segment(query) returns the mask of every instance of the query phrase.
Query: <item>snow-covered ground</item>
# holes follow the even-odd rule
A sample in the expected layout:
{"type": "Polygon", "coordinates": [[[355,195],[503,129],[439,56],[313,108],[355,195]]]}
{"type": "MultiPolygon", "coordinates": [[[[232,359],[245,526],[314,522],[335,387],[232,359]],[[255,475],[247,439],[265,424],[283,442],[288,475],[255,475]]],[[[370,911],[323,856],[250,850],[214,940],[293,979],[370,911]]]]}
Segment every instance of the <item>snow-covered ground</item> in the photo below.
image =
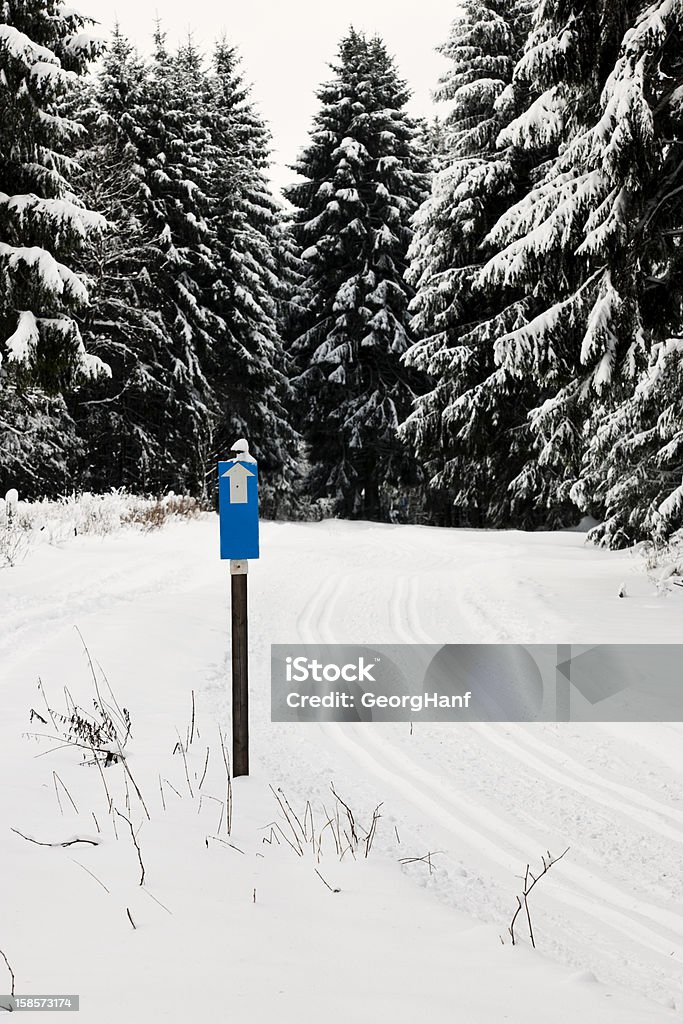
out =
{"type": "MultiPolygon", "coordinates": [[[[234,782],[231,831],[225,820],[228,782],[220,742],[229,736],[228,569],[218,558],[217,521],[212,516],[145,534],[130,530],[37,546],[21,564],[0,571],[0,949],[13,969],[17,994],[80,993],[82,1022],[314,1022],[427,1021],[466,1024],[652,1024],[683,1017],[683,726],[649,725],[276,725],[269,722],[269,644],[276,642],[680,642],[683,589],[655,586],[639,557],[587,547],[581,534],[454,531],[338,522],[263,525],[261,559],[250,572],[252,778],[234,782]],[[50,716],[74,702],[90,709],[97,691],[76,627],[133,724],[124,762],[101,768],[81,764],[84,750],[50,741],[63,724],[50,716]],[[526,864],[570,850],[530,896],[537,951],[525,939],[513,949],[507,931],[526,864]],[[329,788],[332,782],[358,821],[359,843],[341,858],[336,841],[351,826],[329,788]],[[364,834],[379,803],[381,816],[367,858],[364,834]]],[[[0,993],[10,992],[10,976],[0,955],[0,993]]],[[[107,683],[95,666],[100,694],[114,707],[107,683]]]]}

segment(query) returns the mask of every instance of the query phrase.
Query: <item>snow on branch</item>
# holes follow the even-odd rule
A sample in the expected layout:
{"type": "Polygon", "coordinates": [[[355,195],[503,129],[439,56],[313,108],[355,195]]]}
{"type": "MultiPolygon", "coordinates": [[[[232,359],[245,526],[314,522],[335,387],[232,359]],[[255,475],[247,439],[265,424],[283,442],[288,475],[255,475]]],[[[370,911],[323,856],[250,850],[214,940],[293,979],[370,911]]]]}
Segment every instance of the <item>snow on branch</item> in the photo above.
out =
{"type": "MultiPolygon", "coordinates": [[[[597,357],[613,350],[616,345],[617,337],[614,328],[622,308],[622,298],[613,286],[610,270],[606,270],[603,276],[597,298],[589,314],[585,333],[583,338],[580,357],[583,364],[588,364],[597,357]]],[[[609,382],[610,375],[602,379],[603,383],[609,382]]]]}
{"type": "Polygon", "coordinates": [[[657,511],[664,519],[671,520],[675,520],[683,510],[683,483],[678,487],[660,504],[657,511]]]}
{"type": "Polygon", "coordinates": [[[80,238],[84,239],[94,232],[102,232],[107,228],[108,222],[104,216],[65,199],[42,198],[32,194],[10,196],[0,191],[0,207],[5,206],[10,213],[16,215],[18,221],[21,226],[28,215],[34,214],[56,222],[62,229],[66,227],[80,238]]]}
{"type": "Polygon", "coordinates": [[[12,26],[5,24],[0,26],[0,46],[4,46],[15,59],[31,65],[41,62],[48,63],[60,70],[61,64],[55,54],[47,48],[33,42],[29,37],[12,26]]]}
{"type": "Polygon", "coordinates": [[[500,132],[497,141],[498,149],[511,145],[522,148],[542,148],[552,146],[561,138],[565,125],[565,115],[567,111],[567,103],[560,86],[554,86],[536,99],[523,114],[514,120],[500,132]]]}
{"type": "Polygon", "coordinates": [[[85,285],[79,276],[57,260],[46,250],[38,246],[28,247],[15,247],[0,241],[0,262],[6,261],[10,268],[15,270],[20,264],[37,274],[41,287],[53,295],[60,296],[67,292],[78,303],[84,305],[88,304],[88,295],[85,285]]]}
{"type": "Polygon", "coordinates": [[[37,320],[33,312],[24,310],[19,313],[18,325],[15,331],[6,341],[9,361],[25,364],[29,361],[40,340],[40,333],[37,320]]]}
{"type": "Polygon", "coordinates": [[[582,307],[585,294],[591,290],[602,272],[598,271],[589,278],[578,291],[544,311],[522,326],[503,335],[495,341],[494,356],[497,365],[506,369],[514,376],[518,376],[526,369],[537,370],[540,356],[540,345],[545,353],[548,338],[552,337],[557,331],[575,322],[578,310],[582,307]]]}

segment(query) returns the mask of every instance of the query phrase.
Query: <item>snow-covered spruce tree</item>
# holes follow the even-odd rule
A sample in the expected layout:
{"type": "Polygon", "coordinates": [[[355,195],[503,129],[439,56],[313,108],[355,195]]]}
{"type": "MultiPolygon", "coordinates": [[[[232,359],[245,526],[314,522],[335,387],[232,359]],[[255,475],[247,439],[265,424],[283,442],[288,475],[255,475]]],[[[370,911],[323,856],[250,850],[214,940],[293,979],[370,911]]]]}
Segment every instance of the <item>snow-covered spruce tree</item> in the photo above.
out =
{"type": "Polygon", "coordinates": [[[154,54],[140,93],[139,118],[132,127],[145,206],[144,226],[151,231],[161,256],[149,271],[164,341],[170,337],[172,348],[164,357],[172,367],[164,415],[172,434],[165,443],[173,458],[168,477],[158,484],[202,494],[210,465],[217,408],[206,372],[222,322],[214,311],[210,288],[217,272],[207,215],[211,205],[207,187],[212,144],[204,116],[204,63],[190,39],[175,56],[168,51],[162,31],[157,27],[154,54]]]}
{"type": "Polygon", "coordinates": [[[679,325],[678,334],[653,347],[651,366],[639,381],[634,392],[617,407],[596,420],[594,434],[587,446],[582,477],[575,489],[577,501],[587,512],[598,512],[604,520],[588,534],[591,539],[612,547],[624,547],[644,538],[664,542],[683,525],[683,330],[679,325]]]}
{"type": "Polygon", "coordinates": [[[214,447],[217,455],[227,457],[232,441],[241,436],[248,437],[252,454],[260,461],[262,474],[261,501],[265,514],[281,514],[291,507],[298,470],[297,455],[298,437],[291,424],[292,389],[288,379],[279,321],[293,289],[291,249],[281,211],[273,196],[267,178],[270,136],[253,106],[239,68],[239,59],[235,49],[222,40],[214,48],[212,73],[207,82],[205,117],[211,144],[211,159],[206,183],[211,201],[208,217],[216,270],[213,291],[221,326],[212,354],[210,377],[218,408],[214,447]]]}
{"type": "Polygon", "coordinates": [[[176,454],[183,443],[176,426],[185,419],[174,377],[175,360],[172,327],[163,317],[164,296],[155,283],[164,260],[155,229],[148,221],[146,187],[141,172],[138,143],[144,130],[145,110],[142,102],[148,66],[116,27],[96,80],[81,91],[79,116],[88,129],[76,156],[79,170],[75,180],[85,202],[106,216],[109,226],[106,235],[89,240],[79,258],[91,281],[90,302],[81,327],[87,346],[111,367],[111,378],[99,378],[81,387],[70,403],[85,450],[81,470],[81,485],[95,490],[124,486],[132,490],[158,491],[175,479],[176,454]]]}
{"type": "Polygon", "coordinates": [[[526,459],[524,439],[517,428],[524,413],[519,382],[502,373],[494,407],[479,386],[494,371],[493,332],[515,323],[516,314],[501,323],[489,321],[496,309],[474,288],[482,263],[491,249],[483,243],[488,231],[507,208],[525,194],[533,164],[548,158],[548,142],[522,153],[514,144],[496,145],[501,131],[513,118],[521,99],[510,89],[515,62],[519,59],[529,28],[528,0],[466,0],[445,44],[439,50],[451,62],[434,95],[446,108],[440,121],[438,171],[433,180],[431,195],[417,213],[408,279],[417,292],[411,304],[413,329],[418,339],[405,357],[407,363],[427,373],[433,386],[421,397],[400,432],[424,463],[429,478],[431,520],[441,523],[501,524],[510,516],[506,485],[526,459]]]}
{"type": "MultiPolygon", "coordinates": [[[[588,418],[588,440],[579,482],[571,493],[581,508],[603,520],[590,538],[613,547],[623,547],[645,538],[664,540],[683,527],[683,244],[683,8],[657,2],[643,11],[625,40],[610,88],[611,95],[623,94],[622,105],[640,106],[638,122],[641,160],[648,154],[653,163],[646,169],[644,194],[638,198],[633,222],[629,227],[636,323],[637,344],[648,351],[648,366],[623,401],[588,418]]],[[[616,316],[606,320],[605,330],[615,333],[616,316]]]]}
{"type": "Polygon", "coordinates": [[[73,168],[65,153],[81,126],[63,115],[60,108],[76,80],[100,46],[88,32],[84,18],[52,0],[4,0],[0,6],[0,339],[0,491],[15,485],[26,496],[53,494],[71,487],[71,472],[78,445],[62,396],[78,377],[106,371],[99,361],[87,353],[74,315],[88,303],[86,283],[74,270],[73,257],[86,238],[106,227],[101,217],[81,206],[72,193],[73,168]]]}
{"type": "Polygon", "coordinates": [[[400,362],[410,343],[407,309],[411,291],[404,280],[407,250],[412,236],[410,219],[426,193],[425,159],[416,143],[420,132],[405,110],[409,93],[382,41],[351,30],[341,43],[333,78],[318,90],[320,104],[309,143],[294,168],[305,180],[286,192],[296,209],[294,230],[308,268],[300,299],[304,312],[304,331],[295,343],[301,393],[302,428],[310,449],[312,494],[336,498],[341,514],[376,519],[388,516],[387,485],[416,473],[414,462],[397,437],[397,426],[411,408],[418,375],[400,362]]]}
{"type": "MultiPolygon", "coordinates": [[[[519,287],[528,290],[520,322],[499,333],[493,349],[498,370],[484,384],[484,399],[495,411],[500,371],[538,387],[529,408],[530,448],[528,461],[510,485],[513,513],[518,522],[536,514],[552,525],[576,518],[575,502],[600,515],[603,488],[593,480],[592,490],[585,485],[592,476],[583,461],[586,445],[604,415],[634,392],[652,343],[671,328],[672,303],[666,296],[668,271],[679,262],[679,240],[661,229],[678,202],[653,212],[671,187],[670,175],[680,173],[680,146],[675,146],[678,170],[671,166],[671,141],[667,138],[672,94],[680,83],[681,10],[677,4],[603,1],[586,4],[542,2],[527,49],[514,74],[518,84],[532,83],[543,90],[525,112],[505,130],[501,138],[523,146],[534,145],[539,135],[555,134],[563,140],[558,156],[525,197],[502,216],[487,237],[499,250],[482,270],[476,290],[484,302],[492,293],[511,297],[519,287]]],[[[504,309],[515,312],[511,301],[504,309]]]]}

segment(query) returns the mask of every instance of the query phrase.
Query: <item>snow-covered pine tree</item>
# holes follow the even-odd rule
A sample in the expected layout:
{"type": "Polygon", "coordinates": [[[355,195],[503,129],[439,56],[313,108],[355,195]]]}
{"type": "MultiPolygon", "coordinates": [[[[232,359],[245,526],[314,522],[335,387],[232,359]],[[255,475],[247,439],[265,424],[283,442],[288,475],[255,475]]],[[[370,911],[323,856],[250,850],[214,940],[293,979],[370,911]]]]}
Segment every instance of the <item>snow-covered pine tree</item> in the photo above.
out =
{"type": "Polygon", "coordinates": [[[43,495],[68,489],[77,442],[62,396],[78,376],[90,376],[107,370],[96,358],[86,352],[75,315],[88,301],[86,283],[74,269],[73,256],[89,236],[104,229],[104,220],[77,202],[71,184],[73,168],[65,152],[82,128],[59,110],[78,76],[98,51],[100,45],[87,29],[87,19],[53,0],[3,0],[0,10],[0,308],[0,490],[16,485],[24,495],[43,495]]]}
{"type": "Polygon", "coordinates": [[[211,286],[217,270],[207,218],[211,206],[208,188],[211,141],[204,114],[206,72],[201,57],[190,38],[175,56],[168,51],[163,33],[157,25],[154,54],[141,91],[139,128],[135,140],[146,208],[145,222],[152,231],[161,254],[151,279],[160,301],[158,312],[173,343],[171,388],[167,401],[174,432],[170,447],[175,458],[171,476],[163,485],[203,493],[210,466],[217,409],[206,369],[211,361],[215,338],[224,326],[213,308],[211,286]]]}
{"type": "MultiPolygon", "coordinates": [[[[594,420],[594,433],[587,445],[581,479],[572,492],[580,508],[588,513],[600,515],[602,523],[589,532],[590,539],[614,548],[628,546],[640,540],[666,541],[683,525],[683,334],[680,317],[676,336],[653,346],[651,364],[633,391],[620,405],[594,420]]],[[[678,295],[682,294],[679,272],[670,276],[679,278],[678,295]]]]}
{"type": "Polygon", "coordinates": [[[164,297],[156,283],[164,257],[148,217],[146,188],[141,172],[138,142],[144,131],[145,110],[142,101],[148,69],[144,61],[116,26],[96,80],[81,91],[79,116],[88,129],[76,156],[79,169],[75,181],[85,202],[106,216],[109,227],[106,235],[90,239],[79,258],[91,281],[90,302],[81,327],[87,346],[111,367],[111,377],[97,379],[79,388],[71,404],[84,448],[80,479],[83,486],[96,490],[124,486],[132,490],[158,491],[175,480],[176,455],[183,442],[176,432],[184,417],[174,377],[175,358],[172,328],[163,317],[164,297]]]}
{"type": "MultiPolygon", "coordinates": [[[[490,232],[487,240],[499,250],[482,270],[477,291],[483,302],[493,293],[511,295],[521,287],[528,291],[521,322],[499,333],[495,343],[496,366],[521,381],[537,383],[537,393],[528,410],[532,441],[528,461],[509,486],[518,517],[540,514],[552,525],[576,517],[574,501],[599,512],[601,488],[574,487],[580,475],[588,481],[583,453],[597,422],[634,392],[651,346],[670,327],[672,302],[668,298],[668,272],[680,260],[679,242],[658,228],[678,202],[652,216],[657,204],[671,189],[671,180],[662,188],[662,175],[680,174],[680,146],[671,166],[671,142],[667,136],[672,96],[680,83],[681,11],[676,3],[612,2],[555,4],[549,0],[540,5],[527,49],[514,74],[517,83],[542,90],[524,113],[501,136],[524,147],[549,134],[562,140],[559,154],[526,197],[504,214],[490,232]]],[[[485,400],[496,411],[497,372],[484,384],[485,400]]]]}
{"type": "MultiPolygon", "coordinates": [[[[580,479],[571,493],[581,509],[603,520],[590,538],[613,547],[622,547],[648,537],[661,542],[683,527],[683,244],[683,9],[660,2],[645,7],[626,37],[605,94],[620,105],[612,110],[625,119],[619,130],[634,134],[632,162],[636,165],[628,185],[633,189],[642,181],[643,193],[634,198],[625,190],[624,200],[631,212],[625,241],[632,270],[630,282],[637,338],[631,344],[647,349],[648,367],[622,401],[599,411],[588,418],[587,443],[580,479]]],[[[618,311],[607,308],[601,326],[609,341],[620,325],[618,311]]],[[[614,146],[614,155],[624,156],[623,146],[614,146]]]]}
{"type": "Polygon", "coordinates": [[[479,386],[494,371],[493,338],[501,323],[489,324],[493,306],[474,289],[487,249],[483,239],[501,214],[526,191],[532,163],[546,158],[546,148],[521,154],[514,144],[496,145],[500,132],[513,119],[519,99],[510,88],[514,68],[529,32],[528,0],[466,0],[440,52],[451,62],[434,96],[447,110],[440,120],[440,166],[432,185],[432,193],[417,213],[408,279],[417,292],[411,306],[413,329],[418,339],[405,357],[407,363],[425,372],[434,384],[420,399],[400,432],[425,464],[429,480],[432,520],[441,523],[501,524],[509,515],[506,485],[526,456],[523,437],[509,429],[519,424],[520,385],[501,373],[495,413],[479,386]]]}
{"type": "Polygon", "coordinates": [[[248,437],[251,451],[262,466],[261,502],[266,514],[282,514],[292,502],[298,470],[297,453],[298,437],[290,422],[292,399],[279,327],[281,310],[288,300],[292,285],[290,250],[282,213],[271,192],[267,176],[270,136],[252,103],[241,74],[237,52],[223,39],[214,48],[212,73],[208,80],[205,116],[211,143],[211,159],[207,182],[211,203],[208,219],[215,256],[214,297],[222,327],[213,350],[210,377],[219,409],[214,444],[217,455],[226,457],[235,438],[248,437]]]}
{"type": "Polygon", "coordinates": [[[310,449],[312,494],[336,498],[341,514],[375,519],[389,516],[386,484],[416,469],[397,437],[398,424],[411,407],[418,375],[400,362],[410,343],[407,308],[412,291],[403,279],[411,236],[410,219],[426,193],[426,160],[417,144],[419,130],[405,110],[409,92],[380,38],[368,38],[352,29],[341,43],[333,78],[318,90],[320,104],[310,140],[294,168],[305,180],[286,191],[296,210],[294,229],[308,270],[300,299],[304,312],[304,331],[294,345],[300,373],[302,428],[310,449]]]}

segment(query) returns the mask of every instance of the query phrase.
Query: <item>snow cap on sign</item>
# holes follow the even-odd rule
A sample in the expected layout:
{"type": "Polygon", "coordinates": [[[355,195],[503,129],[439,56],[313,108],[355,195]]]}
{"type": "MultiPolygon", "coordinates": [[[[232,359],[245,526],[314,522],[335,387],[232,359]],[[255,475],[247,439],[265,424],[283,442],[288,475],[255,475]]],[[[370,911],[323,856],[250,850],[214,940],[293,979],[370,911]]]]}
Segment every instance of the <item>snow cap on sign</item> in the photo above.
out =
{"type": "Polygon", "coordinates": [[[233,461],[238,461],[255,463],[256,459],[249,453],[249,444],[247,440],[243,438],[236,441],[231,447],[231,451],[233,454],[233,461]]]}

